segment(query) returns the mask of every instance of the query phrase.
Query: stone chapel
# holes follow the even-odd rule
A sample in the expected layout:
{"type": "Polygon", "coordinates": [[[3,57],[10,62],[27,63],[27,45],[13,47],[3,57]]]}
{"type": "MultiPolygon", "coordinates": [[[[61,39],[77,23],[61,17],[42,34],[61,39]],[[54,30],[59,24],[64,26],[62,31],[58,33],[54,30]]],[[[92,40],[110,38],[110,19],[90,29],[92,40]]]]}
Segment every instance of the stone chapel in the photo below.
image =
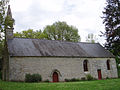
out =
{"type": "MultiPolygon", "coordinates": [[[[116,63],[114,55],[108,51],[103,48],[99,43],[95,43],[75,42],[69,42],[53,40],[32,39],[30,38],[17,38],[13,36],[13,28],[10,28],[6,29],[5,51],[4,58],[2,74],[3,72],[3,80],[14,81],[24,81],[25,79],[25,75],[29,73],[32,74],[37,73],[41,75],[43,81],[48,80],[52,82],[66,81],[64,80],[66,79],[70,79],[74,78],[78,79],[85,78],[87,74],[89,74],[93,77],[97,79],[113,78],[117,78],[118,77],[117,72],[116,63]]],[[[11,10],[9,5],[8,11],[8,15],[12,18],[12,15],[11,10]]]]}

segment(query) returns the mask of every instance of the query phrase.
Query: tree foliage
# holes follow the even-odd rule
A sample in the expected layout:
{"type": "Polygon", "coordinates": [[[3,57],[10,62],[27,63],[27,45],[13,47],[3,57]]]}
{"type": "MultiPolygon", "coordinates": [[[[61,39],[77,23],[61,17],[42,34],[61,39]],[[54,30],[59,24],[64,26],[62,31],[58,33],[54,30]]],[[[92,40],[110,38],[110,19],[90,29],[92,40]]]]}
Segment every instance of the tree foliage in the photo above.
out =
{"type": "Polygon", "coordinates": [[[3,36],[5,28],[5,22],[6,16],[4,15],[6,15],[5,11],[6,11],[7,6],[6,6],[9,1],[7,0],[0,0],[0,59],[2,57],[3,47],[4,43],[3,40],[3,36]]]}
{"type": "Polygon", "coordinates": [[[3,32],[5,28],[5,24],[6,22],[5,23],[6,19],[6,12],[7,6],[9,2],[9,0],[0,0],[0,32],[3,32]]]}
{"type": "Polygon", "coordinates": [[[15,38],[16,37],[27,38],[31,38],[42,39],[46,37],[44,33],[40,30],[35,31],[32,29],[27,29],[29,30],[25,30],[21,32],[18,32],[14,33],[15,38]]]}
{"type": "Polygon", "coordinates": [[[88,36],[86,38],[86,42],[93,43],[95,43],[97,39],[95,35],[92,33],[88,34],[88,36]]]}
{"type": "Polygon", "coordinates": [[[16,37],[29,38],[31,38],[43,39],[54,40],[69,41],[76,42],[80,41],[80,36],[78,34],[78,29],[75,28],[75,27],[67,25],[66,22],[56,22],[52,25],[47,25],[42,32],[42,30],[40,30],[34,31],[33,29],[29,29],[25,31],[25,30],[21,32],[18,32],[14,33],[15,38],[16,37]]]}
{"type": "Polygon", "coordinates": [[[106,2],[106,7],[104,8],[103,15],[103,22],[105,25],[105,29],[106,31],[102,34],[106,36],[106,40],[105,47],[113,53],[114,55],[119,56],[120,56],[120,0],[106,0],[107,4],[106,2]]]}
{"type": "Polygon", "coordinates": [[[5,18],[4,25],[4,29],[11,28],[13,28],[14,22],[15,22],[14,19],[9,16],[6,16],[5,18]]]}
{"type": "Polygon", "coordinates": [[[8,24],[6,23],[8,19],[8,17],[6,17],[6,13],[7,5],[9,2],[9,0],[0,0],[0,72],[2,68],[2,57],[3,53],[4,41],[4,37],[5,33],[4,35],[5,31],[5,26],[6,28],[8,24]]]}
{"type": "Polygon", "coordinates": [[[47,25],[44,29],[43,33],[48,37],[46,38],[50,40],[54,40],[69,41],[76,42],[80,41],[80,37],[78,33],[78,29],[76,27],[67,25],[67,23],[66,22],[62,22],[58,21],[59,22],[56,22],[51,25],[47,25]]]}

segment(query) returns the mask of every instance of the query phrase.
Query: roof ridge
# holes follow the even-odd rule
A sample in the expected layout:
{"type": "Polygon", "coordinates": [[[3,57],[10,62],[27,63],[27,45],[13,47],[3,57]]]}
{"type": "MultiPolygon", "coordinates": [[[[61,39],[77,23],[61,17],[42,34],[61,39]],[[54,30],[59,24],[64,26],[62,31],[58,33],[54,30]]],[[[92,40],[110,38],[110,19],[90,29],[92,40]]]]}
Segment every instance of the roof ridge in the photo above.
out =
{"type": "Polygon", "coordinates": [[[98,44],[100,43],[96,43],[84,42],[77,42],[80,43],[91,44],[98,44]]]}
{"type": "Polygon", "coordinates": [[[77,42],[67,41],[55,40],[42,39],[33,38],[29,38],[19,37],[15,37],[13,38],[24,39],[33,39],[40,40],[53,41],[61,42],[70,43],[78,43],[91,44],[98,44],[100,43],[95,43],[83,42],[77,42]]]}

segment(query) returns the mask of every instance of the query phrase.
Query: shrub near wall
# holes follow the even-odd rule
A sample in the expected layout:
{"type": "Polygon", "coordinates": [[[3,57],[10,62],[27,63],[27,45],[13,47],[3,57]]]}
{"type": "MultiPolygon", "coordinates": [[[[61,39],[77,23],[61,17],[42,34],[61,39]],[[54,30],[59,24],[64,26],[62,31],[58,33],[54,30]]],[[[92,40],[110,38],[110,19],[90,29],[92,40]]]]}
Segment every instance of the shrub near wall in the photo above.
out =
{"type": "Polygon", "coordinates": [[[0,70],[0,80],[2,80],[2,72],[0,70]]]}
{"type": "Polygon", "coordinates": [[[25,82],[38,82],[42,81],[42,78],[40,74],[26,74],[25,77],[25,82]]]}
{"type": "Polygon", "coordinates": [[[2,58],[0,56],[0,79],[2,79],[2,71],[1,73],[2,69],[2,58]]]}
{"type": "Polygon", "coordinates": [[[87,74],[86,77],[88,81],[92,80],[96,80],[89,74],[87,74]]]}
{"type": "Polygon", "coordinates": [[[73,78],[71,79],[65,79],[66,82],[73,82],[80,81],[80,79],[73,78]]]}
{"type": "Polygon", "coordinates": [[[117,67],[118,71],[118,78],[120,78],[120,66],[117,67]]]}

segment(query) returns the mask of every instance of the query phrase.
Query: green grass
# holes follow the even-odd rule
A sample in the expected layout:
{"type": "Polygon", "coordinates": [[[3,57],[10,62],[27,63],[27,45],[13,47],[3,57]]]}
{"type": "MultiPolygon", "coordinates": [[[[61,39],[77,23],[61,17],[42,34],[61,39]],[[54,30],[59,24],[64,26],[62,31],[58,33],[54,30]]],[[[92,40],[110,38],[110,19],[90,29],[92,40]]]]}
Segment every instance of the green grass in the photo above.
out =
{"type": "Polygon", "coordinates": [[[69,82],[53,83],[31,83],[15,82],[10,82],[0,81],[0,90],[120,90],[120,79],[106,79],[108,80],[104,80],[88,81],[73,82],[69,82]]]}

